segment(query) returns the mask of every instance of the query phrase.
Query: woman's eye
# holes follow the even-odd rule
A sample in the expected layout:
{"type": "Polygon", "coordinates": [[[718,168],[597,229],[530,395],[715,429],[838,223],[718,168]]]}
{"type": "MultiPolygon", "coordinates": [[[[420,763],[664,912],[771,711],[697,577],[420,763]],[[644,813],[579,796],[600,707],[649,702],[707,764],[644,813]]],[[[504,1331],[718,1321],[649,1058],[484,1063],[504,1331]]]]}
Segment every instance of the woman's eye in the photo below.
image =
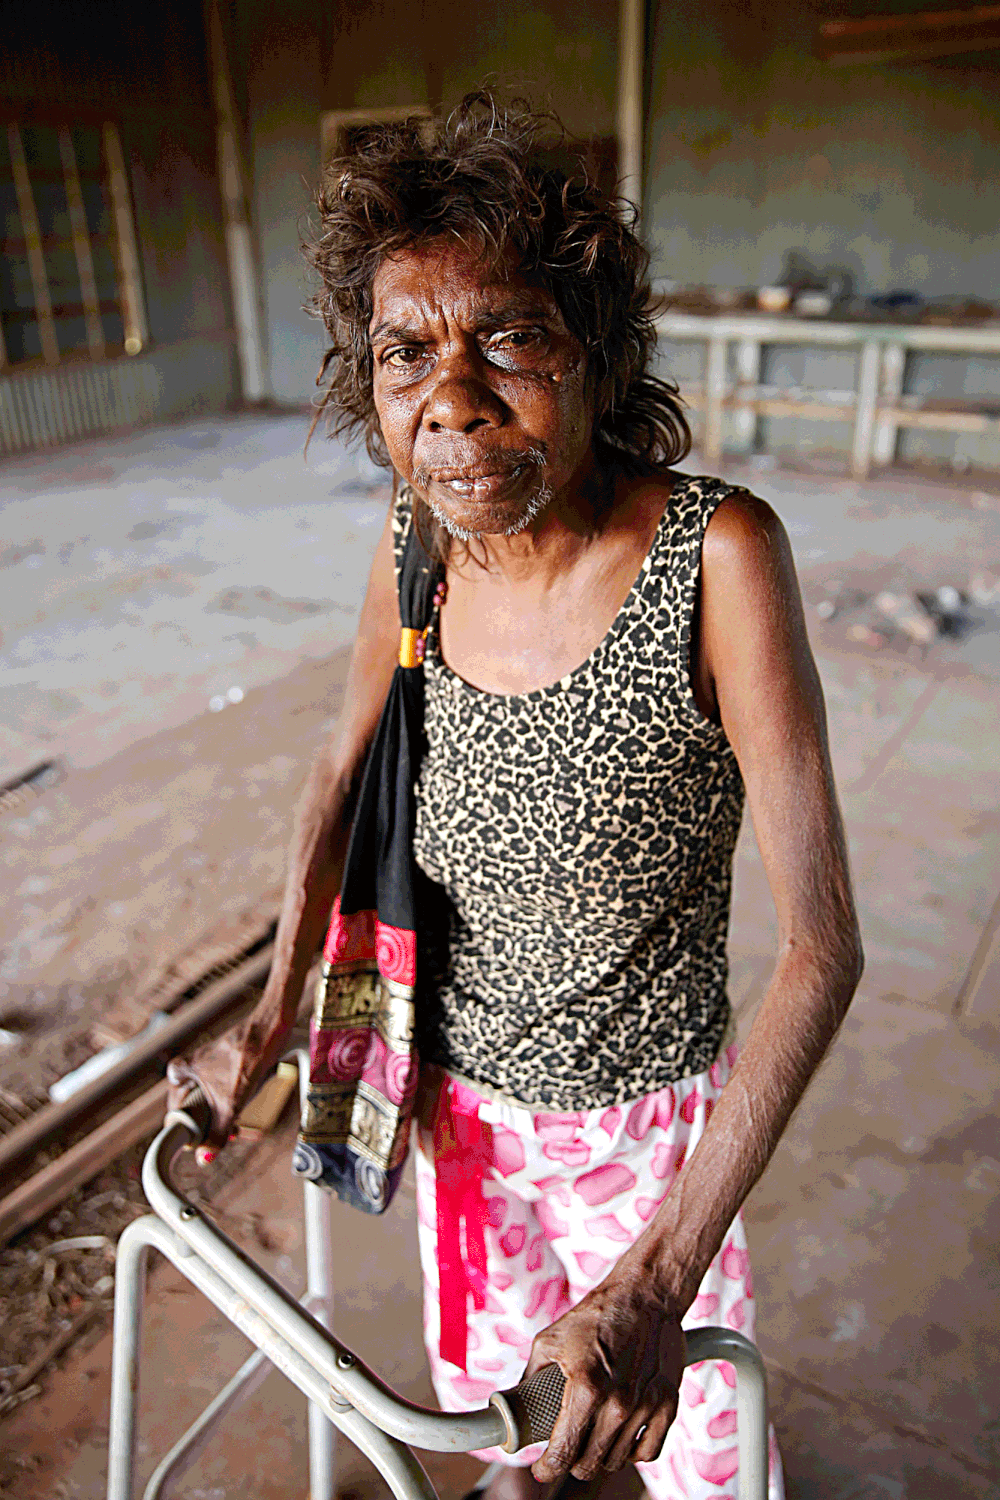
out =
{"type": "Polygon", "coordinates": [[[421,358],[423,350],[414,346],[402,346],[386,351],[382,357],[382,363],[396,368],[408,368],[417,362],[421,358]]]}
{"type": "Polygon", "coordinates": [[[539,335],[538,330],[528,329],[517,329],[494,335],[490,340],[488,346],[491,350],[519,349],[527,347],[537,342],[539,335]]]}
{"type": "Polygon", "coordinates": [[[509,329],[491,336],[484,349],[485,356],[501,368],[507,367],[518,370],[532,368],[549,354],[550,344],[544,330],[536,328],[509,329]]]}

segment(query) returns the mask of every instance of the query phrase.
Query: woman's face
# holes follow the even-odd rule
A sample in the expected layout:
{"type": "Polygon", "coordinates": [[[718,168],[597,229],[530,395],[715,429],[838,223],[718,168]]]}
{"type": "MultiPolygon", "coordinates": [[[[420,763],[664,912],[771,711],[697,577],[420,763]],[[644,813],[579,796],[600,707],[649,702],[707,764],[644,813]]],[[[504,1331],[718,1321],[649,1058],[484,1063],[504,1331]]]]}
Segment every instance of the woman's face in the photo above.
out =
{"type": "Polygon", "coordinates": [[[369,331],[374,363],[374,402],[386,444],[397,473],[424,497],[435,515],[455,536],[510,535],[524,529],[554,498],[570,502],[592,468],[593,409],[583,347],[569,332],[551,295],[521,275],[492,273],[480,255],[458,243],[436,241],[383,262],[373,282],[373,313],[369,331]]]}

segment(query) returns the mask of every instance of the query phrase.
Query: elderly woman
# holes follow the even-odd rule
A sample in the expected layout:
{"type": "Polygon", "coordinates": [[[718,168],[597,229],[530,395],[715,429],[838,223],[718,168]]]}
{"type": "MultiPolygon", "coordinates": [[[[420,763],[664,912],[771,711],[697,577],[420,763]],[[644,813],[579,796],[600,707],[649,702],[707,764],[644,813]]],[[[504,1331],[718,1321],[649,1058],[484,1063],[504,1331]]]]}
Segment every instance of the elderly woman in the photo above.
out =
{"type": "MultiPolygon", "coordinates": [[[[754,1334],[753,1286],[739,1211],[839,1025],[861,972],[861,953],[816,672],[810,654],[788,541],[768,504],[722,482],[677,471],[690,442],[674,388],[656,376],[646,260],[624,206],[534,160],[537,118],[470,98],[430,140],[420,122],[373,132],[331,170],[316,253],[337,431],[359,432],[399,480],[375,557],[339,725],[311,774],[298,813],[274,962],[264,998],[235,1041],[206,1050],[191,1065],[213,1099],[216,1141],[281,1051],[338,890],[359,783],[395,664],[400,630],[396,573],[411,526],[447,567],[425,646],[426,752],[420,769],[413,854],[422,882],[417,1038],[422,1065],[417,1182],[428,1352],[440,1402],[458,1410],[554,1360],[568,1381],[553,1439],[492,1476],[490,1500],[532,1500],[543,1483],[635,1462],[655,1499],[731,1495],[737,1459],[730,1367],[682,1368],[685,1327],[717,1322],[754,1334]],[[745,791],[777,911],[780,943],[773,976],[737,1065],[730,1029],[726,950],[732,857],[745,791]],[[442,1276],[441,1233],[463,1248],[442,1276]],[[465,1153],[436,1124],[463,1119],[465,1153]]],[[[780,1463],[772,1450],[771,1495],[781,1495],[780,1463]]]]}

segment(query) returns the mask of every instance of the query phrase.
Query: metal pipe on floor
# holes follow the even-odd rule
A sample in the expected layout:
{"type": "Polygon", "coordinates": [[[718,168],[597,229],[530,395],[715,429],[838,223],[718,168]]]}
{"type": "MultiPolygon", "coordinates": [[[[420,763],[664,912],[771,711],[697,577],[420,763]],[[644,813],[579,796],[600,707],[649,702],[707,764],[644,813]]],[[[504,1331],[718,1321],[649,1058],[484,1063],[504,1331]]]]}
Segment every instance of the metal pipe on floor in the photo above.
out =
{"type": "Polygon", "coordinates": [[[155,1130],[166,1108],[167,1080],[161,1080],[118,1113],[39,1171],[0,1201],[0,1246],[6,1245],[10,1239],[62,1202],[77,1187],[90,1180],[110,1162],[155,1130]]]}
{"type": "Polygon", "coordinates": [[[106,1103],[155,1068],[159,1057],[176,1055],[197,1034],[214,1023],[232,1018],[249,1005],[252,998],[244,993],[248,987],[265,979],[272,963],[273,944],[268,944],[233,971],[210,985],[150,1035],[127,1056],[62,1103],[44,1107],[0,1140],[0,1180],[40,1149],[58,1142],[67,1130],[92,1116],[106,1103]]]}

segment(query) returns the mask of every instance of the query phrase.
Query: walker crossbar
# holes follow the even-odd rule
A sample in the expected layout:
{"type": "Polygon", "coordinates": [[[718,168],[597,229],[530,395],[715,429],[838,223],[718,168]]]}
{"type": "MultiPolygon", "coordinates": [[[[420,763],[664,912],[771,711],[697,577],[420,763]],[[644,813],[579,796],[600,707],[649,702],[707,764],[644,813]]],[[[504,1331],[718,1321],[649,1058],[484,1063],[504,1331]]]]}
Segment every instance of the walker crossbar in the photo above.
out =
{"type": "MultiPolygon", "coordinates": [[[[305,1181],[307,1292],[299,1303],[169,1183],[170,1166],[177,1153],[204,1133],[193,1111],[171,1114],[149,1149],[143,1167],[143,1188],[154,1212],[130,1223],[119,1240],[116,1281],[107,1500],[134,1500],[141,1331],[146,1262],[150,1246],[158,1250],[256,1346],[256,1351],[161,1461],[145,1489],[145,1500],[161,1500],[225,1415],[254,1390],[270,1364],[285,1374],[310,1402],[310,1500],[333,1500],[334,1484],[332,1424],[372,1461],[399,1500],[438,1500],[432,1485],[410,1445],[429,1451],[464,1452],[497,1446],[511,1452],[551,1431],[561,1374],[550,1366],[515,1391],[495,1394],[487,1409],[458,1415],[427,1410],[398,1397],[324,1326],[332,1290],[330,1274],[330,1198],[322,1188],[305,1181]]],[[[687,1364],[717,1357],[735,1366],[741,1500],[767,1500],[767,1422],[765,1374],[758,1350],[740,1334],[719,1328],[700,1328],[687,1333],[687,1364]]]]}

